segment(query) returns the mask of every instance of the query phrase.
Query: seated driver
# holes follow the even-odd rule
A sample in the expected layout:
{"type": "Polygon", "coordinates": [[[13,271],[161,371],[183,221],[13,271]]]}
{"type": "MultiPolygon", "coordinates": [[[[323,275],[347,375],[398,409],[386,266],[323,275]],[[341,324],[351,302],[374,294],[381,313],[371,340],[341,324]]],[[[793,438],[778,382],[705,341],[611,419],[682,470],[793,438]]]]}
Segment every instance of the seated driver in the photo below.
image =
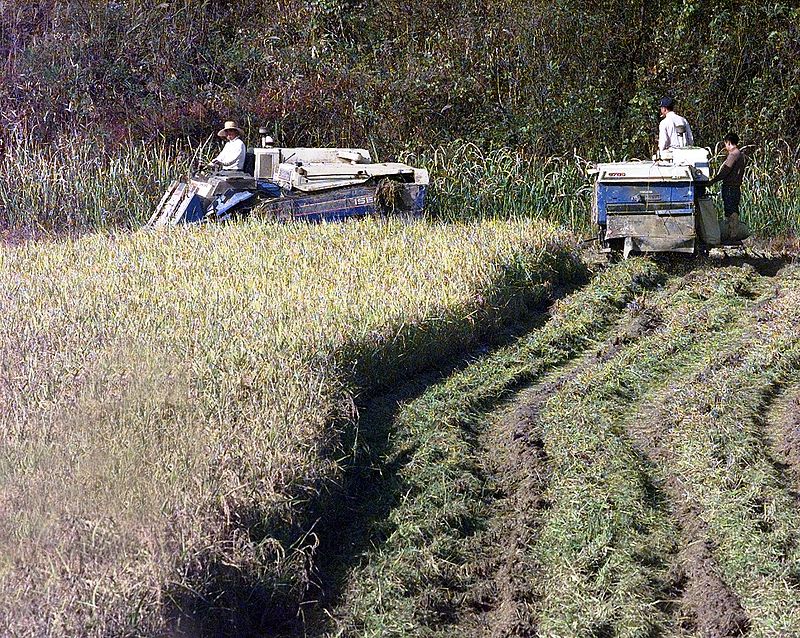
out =
{"type": "Polygon", "coordinates": [[[246,156],[246,146],[244,142],[241,138],[244,134],[243,130],[237,126],[235,122],[226,120],[224,128],[218,131],[218,136],[228,140],[219,154],[210,162],[210,166],[218,170],[242,171],[244,167],[246,156]]]}

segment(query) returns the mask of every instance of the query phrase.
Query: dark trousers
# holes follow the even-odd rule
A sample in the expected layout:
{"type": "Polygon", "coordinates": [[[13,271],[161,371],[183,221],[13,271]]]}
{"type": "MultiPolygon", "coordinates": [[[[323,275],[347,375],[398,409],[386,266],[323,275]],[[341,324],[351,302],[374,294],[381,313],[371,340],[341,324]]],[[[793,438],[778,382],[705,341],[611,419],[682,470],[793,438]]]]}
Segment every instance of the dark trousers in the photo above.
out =
{"type": "Polygon", "coordinates": [[[734,213],[738,214],[741,197],[741,188],[738,186],[732,186],[723,184],[721,192],[723,203],[724,214],[726,218],[734,213]]]}

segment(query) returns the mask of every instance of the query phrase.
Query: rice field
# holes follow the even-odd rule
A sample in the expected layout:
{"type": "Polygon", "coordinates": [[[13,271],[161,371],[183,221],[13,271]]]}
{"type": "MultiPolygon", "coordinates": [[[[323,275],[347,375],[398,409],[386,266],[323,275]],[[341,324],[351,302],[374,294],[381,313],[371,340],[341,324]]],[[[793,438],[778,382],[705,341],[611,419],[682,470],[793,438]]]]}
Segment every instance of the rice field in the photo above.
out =
{"type": "MultiPolygon", "coordinates": [[[[273,225],[256,223],[156,233],[106,234],[5,247],[0,255],[0,389],[2,445],[0,460],[0,634],[18,636],[89,636],[159,634],[170,629],[197,636],[225,609],[261,601],[260,631],[295,626],[315,579],[315,514],[335,488],[353,451],[342,443],[358,424],[355,399],[453,357],[545,302],[555,287],[581,275],[570,235],[545,224],[519,220],[454,226],[440,223],[365,223],[332,225],[273,225]]],[[[233,615],[244,634],[247,612],[233,615]]]]}
{"type": "MultiPolygon", "coordinates": [[[[485,150],[461,143],[402,158],[431,169],[430,218],[413,223],[391,220],[323,225],[259,223],[131,232],[148,217],[163,185],[208,154],[202,145],[129,146],[122,154],[93,156],[81,142],[45,148],[24,142],[4,157],[0,193],[0,287],[0,634],[12,636],[434,636],[649,636],[800,636],[799,478],[800,278],[794,257],[675,260],[636,259],[597,269],[591,281],[576,249],[576,236],[589,232],[586,162],[579,157],[535,158],[511,149],[485,150]]],[[[800,228],[797,150],[752,148],[743,214],[759,236],[790,239],[800,228]]]]}
{"type": "Polygon", "coordinates": [[[797,474],[800,463],[796,409],[800,376],[800,281],[796,264],[755,260],[757,271],[747,259],[738,263],[632,261],[610,268],[555,306],[547,322],[514,342],[411,394],[395,409],[390,395],[363,413],[387,437],[380,467],[385,516],[376,517],[373,504],[356,505],[341,520],[356,519],[369,537],[351,549],[350,570],[339,580],[317,636],[796,636],[800,631],[797,474]]]}

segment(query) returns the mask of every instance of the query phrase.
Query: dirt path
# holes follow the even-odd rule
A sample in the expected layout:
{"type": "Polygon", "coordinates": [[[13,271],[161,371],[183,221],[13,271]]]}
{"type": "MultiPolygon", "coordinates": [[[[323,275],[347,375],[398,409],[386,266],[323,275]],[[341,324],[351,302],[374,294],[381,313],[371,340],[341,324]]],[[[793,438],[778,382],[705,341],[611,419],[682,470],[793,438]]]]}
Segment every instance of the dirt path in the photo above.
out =
{"type": "Polygon", "coordinates": [[[549,507],[545,495],[549,477],[549,468],[539,421],[540,409],[561,383],[557,380],[539,384],[518,396],[512,409],[481,435],[481,464],[486,475],[490,478],[492,500],[488,514],[489,522],[485,531],[471,539],[471,549],[476,557],[476,585],[467,595],[468,605],[474,612],[459,619],[457,633],[467,636],[494,638],[537,635],[534,605],[541,568],[526,550],[536,542],[541,512],[549,507]]]}
{"type": "Polygon", "coordinates": [[[800,383],[789,387],[778,397],[768,415],[766,421],[768,430],[767,434],[778,462],[784,465],[793,482],[793,487],[797,498],[800,499],[800,383]]]}

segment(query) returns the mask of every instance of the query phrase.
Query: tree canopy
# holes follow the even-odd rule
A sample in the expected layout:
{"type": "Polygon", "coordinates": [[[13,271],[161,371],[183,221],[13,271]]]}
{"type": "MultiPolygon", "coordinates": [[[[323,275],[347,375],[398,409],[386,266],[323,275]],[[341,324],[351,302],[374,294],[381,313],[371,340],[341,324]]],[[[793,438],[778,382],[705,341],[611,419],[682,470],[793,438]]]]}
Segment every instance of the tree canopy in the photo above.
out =
{"type": "Polygon", "coordinates": [[[20,0],[0,3],[0,49],[4,136],[22,133],[45,140],[89,127],[110,142],[131,138],[205,136],[225,119],[237,119],[254,128],[266,124],[283,144],[369,145],[396,150],[466,137],[487,144],[515,145],[546,153],[610,150],[634,154],[649,152],[654,142],[659,97],[671,94],[703,144],[712,144],[731,128],[749,142],[782,139],[795,143],[800,131],[800,8],[795,1],[725,0],[688,0],[678,3],[611,0],[421,0],[416,4],[395,0],[268,0],[256,3],[229,3],[223,0],[168,0],[155,4],[138,0],[92,1],[20,0]]]}

